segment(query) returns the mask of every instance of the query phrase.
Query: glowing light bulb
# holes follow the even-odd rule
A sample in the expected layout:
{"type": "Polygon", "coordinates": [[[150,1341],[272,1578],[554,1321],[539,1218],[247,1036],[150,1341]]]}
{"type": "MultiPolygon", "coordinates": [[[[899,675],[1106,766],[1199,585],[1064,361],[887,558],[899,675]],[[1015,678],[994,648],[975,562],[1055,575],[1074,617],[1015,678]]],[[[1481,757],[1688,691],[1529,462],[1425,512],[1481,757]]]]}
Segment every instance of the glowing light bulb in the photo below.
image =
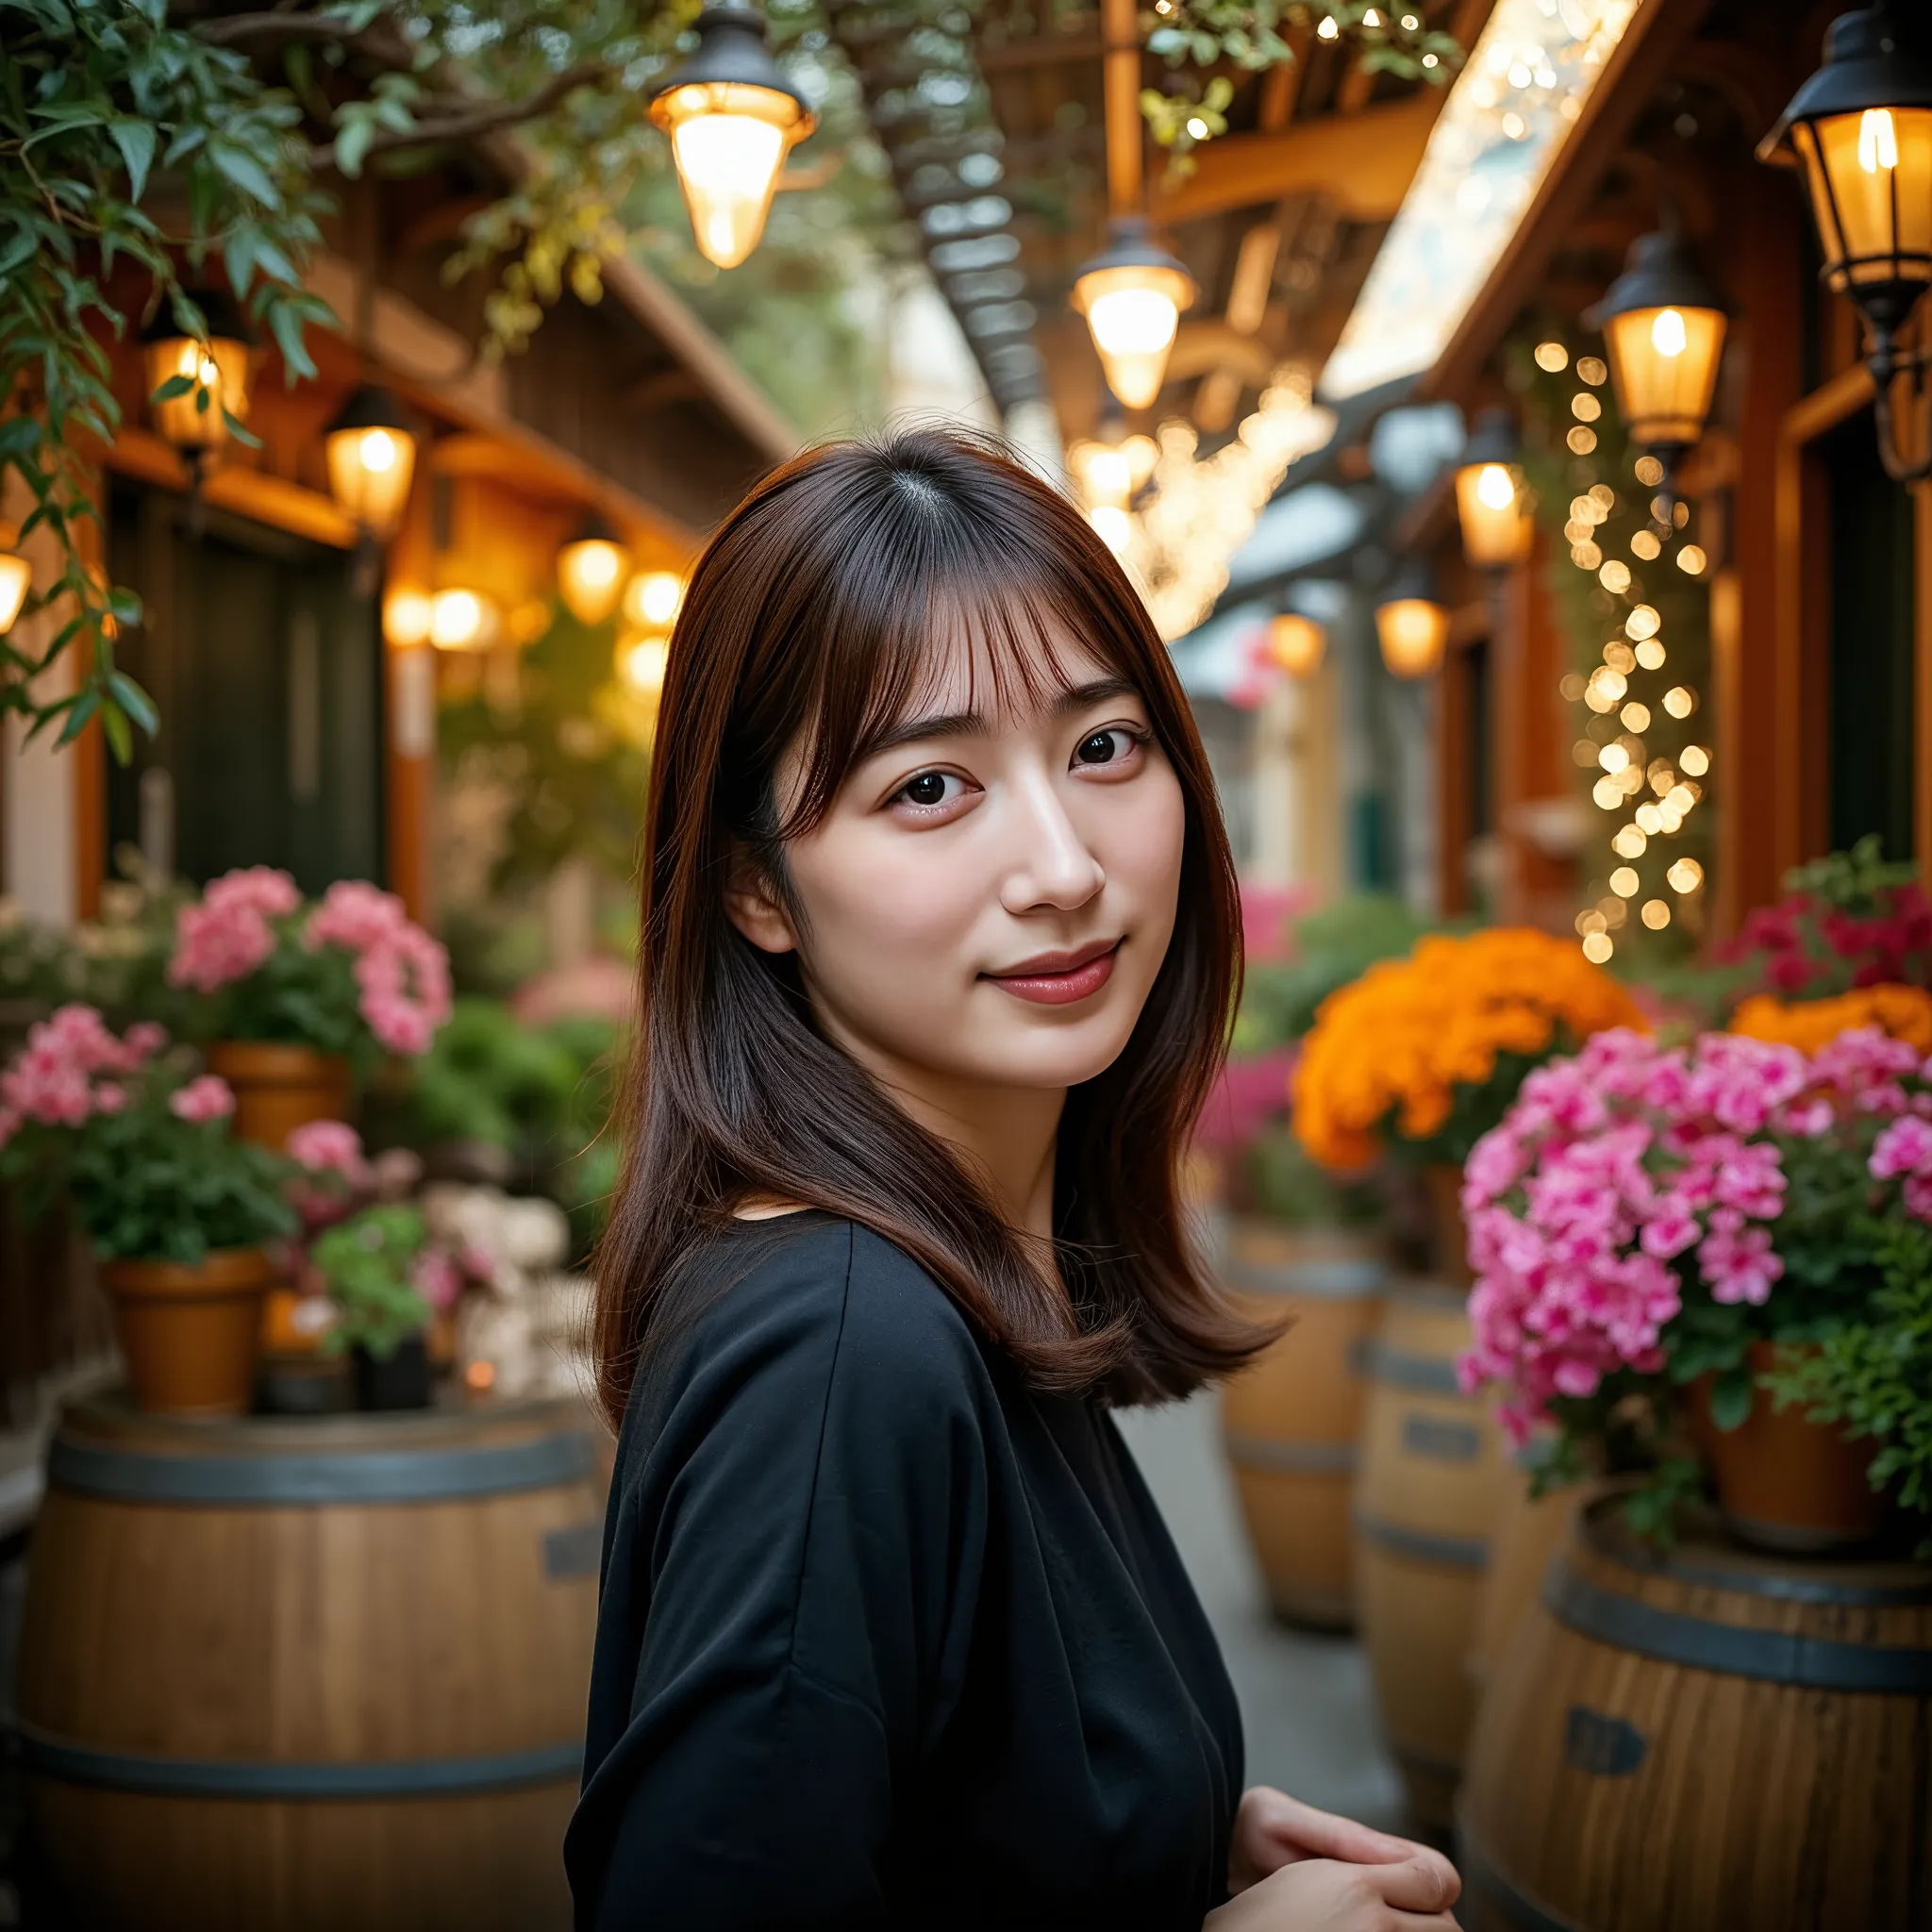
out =
{"type": "Polygon", "coordinates": [[[1860,121],[1857,144],[1857,158],[1860,168],[1869,174],[1896,170],[1898,163],[1898,156],[1895,126],[1890,110],[1886,108],[1865,108],[1860,121]]]}
{"type": "Polygon", "coordinates": [[[1651,334],[1652,346],[1661,356],[1674,358],[1683,354],[1688,345],[1688,335],[1683,315],[1676,308],[1665,308],[1657,312],[1652,324],[1651,334]]]}
{"type": "Polygon", "coordinates": [[[1476,484],[1476,492],[1479,500],[1488,508],[1499,510],[1507,508],[1514,503],[1516,492],[1514,483],[1507,467],[1498,463],[1487,463],[1482,466],[1476,484]]]}

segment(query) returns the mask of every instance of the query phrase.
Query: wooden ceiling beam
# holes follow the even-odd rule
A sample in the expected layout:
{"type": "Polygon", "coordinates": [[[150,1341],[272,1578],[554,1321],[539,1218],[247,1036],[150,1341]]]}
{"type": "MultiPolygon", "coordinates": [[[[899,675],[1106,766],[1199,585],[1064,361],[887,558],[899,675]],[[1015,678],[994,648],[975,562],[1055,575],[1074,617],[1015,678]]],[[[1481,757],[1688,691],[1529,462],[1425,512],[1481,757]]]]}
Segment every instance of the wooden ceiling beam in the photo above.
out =
{"type": "Polygon", "coordinates": [[[1351,220],[1366,223],[1392,220],[1419,165],[1441,101],[1441,91],[1432,89],[1406,100],[1369,107],[1353,115],[1301,121],[1276,133],[1226,136],[1197,150],[1195,174],[1172,187],[1154,190],[1151,211],[1158,223],[1187,222],[1300,193],[1321,194],[1351,220]]]}

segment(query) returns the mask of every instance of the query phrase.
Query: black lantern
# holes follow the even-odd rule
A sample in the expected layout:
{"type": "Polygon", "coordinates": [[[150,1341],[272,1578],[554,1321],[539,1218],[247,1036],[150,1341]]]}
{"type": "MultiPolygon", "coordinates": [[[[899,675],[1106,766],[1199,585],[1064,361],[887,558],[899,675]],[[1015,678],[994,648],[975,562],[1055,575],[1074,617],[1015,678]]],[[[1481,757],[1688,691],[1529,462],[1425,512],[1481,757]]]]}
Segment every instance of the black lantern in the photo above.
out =
{"type": "Polygon", "coordinates": [[[1838,18],[1825,35],[1824,65],[1807,78],[1757,151],[1760,161],[1802,165],[1824,258],[1823,280],[1856,305],[1872,333],[1869,364],[1876,386],[1881,458],[1893,479],[1911,482],[1932,475],[1932,453],[1914,465],[1901,458],[1890,427],[1890,389],[1896,376],[1908,368],[1919,378],[1926,365],[1924,353],[1901,358],[1895,341],[1932,279],[1932,60],[1905,48],[1891,7],[1883,4],[1838,18]]]}
{"type": "Polygon", "coordinates": [[[419,439],[400,401],[386,388],[365,384],[351,396],[325,434],[325,454],[332,496],[359,531],[355,575],[356,594],[372,595],[380,571],[380,546],[399,528],[409,498],[419,439]]]}
{"type": "Polygon", "coordinates": [[[1678,461],[1701,439],[1710,412],[1727,325],[1724,297],[1694,261],[1680,236],[1669,229],[1639,238],[1630,250],[1625,270],[1585,320],[1604,334],[1613,384],[1631,439],[1661,462],[1666,494],[1678,461]]]}
{"type": "Polygon", "coordinates": [[[163,302],[142,333],[152,419],[158,432],[182,456],[189,468],[191,488],[197,488],[203,463],[228,441],[231,423],[246,423],[252,332],[238,304],[222,290],[195,288],[181,291],[200,312],[208,331],[205,341],[183,330],[174,316],[172,304],[163,302]]]}
{"type": "Polygon", "coordinates": [[[757,7],[741,3],[706,6],[695,23],[698,49],[654,91],[649,116],[668,136],[698,249],[719,268],[734,267],[750,256],[759,239],[787,154],[817,125],[808,103],[778,71],[767,48],[765,18],[757,7]]]}
{"type": "Polygon", "coordinates": [[[1501,570],[1527,558],[1533,543],[1534,530],[1528,494],[1520,465],[1516,429],[1507,409],[1488,409],[1476,420],[1459,459],[1456,475],[1456,491],[1464,553],[1472,566],[1501,570]]]}

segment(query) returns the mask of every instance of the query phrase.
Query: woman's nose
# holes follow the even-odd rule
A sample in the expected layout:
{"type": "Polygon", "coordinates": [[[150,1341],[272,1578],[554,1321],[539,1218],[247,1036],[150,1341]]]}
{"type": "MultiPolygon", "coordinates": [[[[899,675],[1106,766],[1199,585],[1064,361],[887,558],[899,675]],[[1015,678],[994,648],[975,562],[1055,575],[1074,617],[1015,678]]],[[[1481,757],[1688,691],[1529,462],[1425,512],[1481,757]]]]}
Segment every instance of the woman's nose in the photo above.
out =
{"type": "Polygon", "coordinates": [[[1002,894],[1004,908],[1014,915],[1041,908],[1073,910],[1090,900],[1105,886],[1106,872],[1074,823],[1054,784],[1042,773],[1015,787],[1014,851],[1002,894]]]}

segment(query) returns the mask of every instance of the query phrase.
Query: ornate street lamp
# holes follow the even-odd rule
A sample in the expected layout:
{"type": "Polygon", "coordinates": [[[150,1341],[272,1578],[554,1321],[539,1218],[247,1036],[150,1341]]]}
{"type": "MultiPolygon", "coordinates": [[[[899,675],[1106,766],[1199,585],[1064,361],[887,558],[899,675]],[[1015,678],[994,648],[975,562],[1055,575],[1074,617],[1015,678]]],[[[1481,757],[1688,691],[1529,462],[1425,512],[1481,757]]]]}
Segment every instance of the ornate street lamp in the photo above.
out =
{"type": "Polygon", "coordinates": [[[1505,408],[1486,410],[1475,422],[1456,472],[1456,494],[1465,557],[1474,567],[1501,570],[1527,559],[1534,541],[1534,526],[1528,494],[1518,461],[1518,446],[1512,419],[1505,408]]]}
{"type": "Polygon", "coordinates": [[[1382,657],[1390,673],[1400,679],[1419,679],[1433,674],[1442,662],[1452,614],[1438,599],[1432,575],[1424,564],[1409,564],[1401,571],[1374,612],[1382,657]]]}
{"type": "Polygon", "coordinates": [[[17,525],[0,521],[0,636],[8,632],[18,618],[31,586],[32,565],[17,549],[20,540],[17,525]]]}
{"type": "Polygon", "coordinates": [[[1327,637],[1325,626],[1299,612],[1284,611],[1271,619],[1266,642],[1266,655],[1273,664],[1297,677],[1308,677],[1318,671],[1324,658],[1327,637]]]}
{"type": "Polygon", "coordinates": [[[558,590],[567,608],[579,622],[588,625],[600,625],[613,614],[624,596],[631,560],[609,523],[594,510],[586,515],[572,541],[559,551],[558,560],[558,590]]]}
{"type": "Polygon", "coordinates": [[[197,492],[207,458],[229,441],[230,422],[246,424],[252,334],[238,304],[223,291],[195,287],[182,291],[202,314],[208,334],[205,343],[183,330],[174,319],[171,304],[163,304],[142,332],[151,415],[156,430],[182,456],[189,472],[191,492],[197,492]]]}
{"type": "Polygon", "coordinates": [[[1870,368],[1874,381],[1881,458],[1894,481],[1916,481],[1932,475],[1932,450],[1913,463],[1899,453],[1890,414],[1892,382],[1907,370],[1920,382],[1928,360],[1924,350],[1901,358],[1896,341],[1932,278],[1932,61],[1903,47],[1892,8],[1882,4],[1840,16],[1826,32],[1823,66],[1807,79],[1757,150],[1759,160],[1803,166],[1824,259],[1823,280],[1855,304],[1871,332],[1870,368]]]}
{"type": "Polygon", "coordinates": [[[1727,323],[1723,295],[1694,263],[1678,234],[1666,230],[1639,238],[1630,250],[1625,270],[1585,321],[1604,333],[1613,384],[1631,439],[1653,454],[1662,466],[1661,491],[1668,496],[1675,466],[1702,437],[1711,408],[1727,323]]]}
{"type": "Polygon", "coordinates": [[[787,153],[812,131],[816,119],[804,99],[783,76],[768,53],[764,16],[755,5],[724,4],[706,7],[694,24],[699,44],[695,52],[657,89],[648,107],[652,121],[667,133],[698,248],[718,268],[733,268],[747,258],[758,242],[787,153]]]}
{"type": "Polygon", "coordinates": [[[1110,225],[1108,248],[1082,267],[1074,285],[1073,306],[1086,317],[1109,388],[1124,406],[1138,409],[1151,406],[1158,394],[1182,310],[1195,301],[1197,288],[1182,264],[1154,242],[1144,217],[1119,217],[1110,225]]]}
{"type": "Polygon", "coordinates": [[[407,413],[392,392],[377,385],[365,385],[354,392],[325,434],[325,456],[332,496],[358,531],[355,576],[356,594],[373,595],[379,571],[381,544],[394,535],[402,522],[412,483],[418,442],[407,413]]]}

